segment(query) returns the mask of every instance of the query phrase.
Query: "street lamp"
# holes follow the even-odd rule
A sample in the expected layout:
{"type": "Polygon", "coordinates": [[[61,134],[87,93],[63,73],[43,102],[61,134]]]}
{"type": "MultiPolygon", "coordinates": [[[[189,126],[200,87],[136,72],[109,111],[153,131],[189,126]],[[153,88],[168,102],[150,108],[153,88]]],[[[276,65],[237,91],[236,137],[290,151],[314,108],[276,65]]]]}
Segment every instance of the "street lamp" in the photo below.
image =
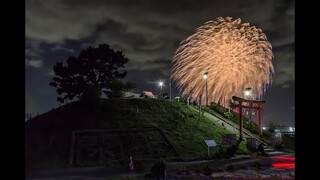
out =
{"type": "Polygon", "coordinates": [[[171,100],[171,78],[169,83],[170,93],[170,102],[171,100]]]}
{"type": "Polygon", "coordinates": [[[293,128],[291,127],[289,127],[289,131],[292,132],[293,132],[293,128]]]}
{"type": "Polygon", "coordinates": [[[244,90],[244,94],[245,98],[246,98],[249,99],[251,97],[252,93],[252,92],[251,88],[247,88],[244,90]],[[249,98],[248,98],[248,97],[249,97],[249,98]]]}
{"type": "MultiPolygon", "coordinates": [[[[244,93],[245,99],[250,100],[251,100],[252,92],[251,88],[246,88],[244,91],[244,93]]],[[[251,112],[251,108],[248,108],[250,109],[246,111],[247,113],[248,116],[249,114],[249,121],[250,127],[249,127],[251,131],[252,127],[252,119],[251,115],[254,115],[254,112],[251,112]]],[[[252,103],[249,103],[250,107],[252,106],[252,103]]]]}
{"type": "Polygon", "coordinates": [[[160,88],[160,99],[162,99],[162,88],[164,84],[162,81],[159,81],[158,84],[160,88]]]}
{"type": "Polygon", "coordinates": [[[206,72],[205,74],[204,72],[203,78],[205,79],[206,83],[206,106],[208,106],[208,100],[207,87],[207,86],[208,72],[206,72]]]}

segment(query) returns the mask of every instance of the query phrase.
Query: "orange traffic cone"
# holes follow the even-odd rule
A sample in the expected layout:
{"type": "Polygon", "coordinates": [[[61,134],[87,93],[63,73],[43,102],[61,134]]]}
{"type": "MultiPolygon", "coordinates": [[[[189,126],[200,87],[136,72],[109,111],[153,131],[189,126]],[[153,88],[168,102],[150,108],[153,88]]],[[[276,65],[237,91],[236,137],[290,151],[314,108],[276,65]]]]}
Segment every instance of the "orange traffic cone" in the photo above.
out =
{"type": "Polygon", "coordinates": [[[134,166],[132,156],[130,156],[130,160],[129,167],[130,171],[134,171],[134,166]]]}

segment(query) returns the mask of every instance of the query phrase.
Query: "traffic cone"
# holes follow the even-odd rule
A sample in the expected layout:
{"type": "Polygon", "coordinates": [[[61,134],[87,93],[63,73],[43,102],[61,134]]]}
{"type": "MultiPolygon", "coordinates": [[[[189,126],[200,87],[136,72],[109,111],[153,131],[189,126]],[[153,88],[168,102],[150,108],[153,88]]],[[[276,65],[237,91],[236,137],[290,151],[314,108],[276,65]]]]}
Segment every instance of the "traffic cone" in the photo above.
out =
{"type": "Polygon", "coordinates": [[[132,156],[130,156],[130,160],[129,167],[130,171],[134,171],[134,166],[132,156]]]}

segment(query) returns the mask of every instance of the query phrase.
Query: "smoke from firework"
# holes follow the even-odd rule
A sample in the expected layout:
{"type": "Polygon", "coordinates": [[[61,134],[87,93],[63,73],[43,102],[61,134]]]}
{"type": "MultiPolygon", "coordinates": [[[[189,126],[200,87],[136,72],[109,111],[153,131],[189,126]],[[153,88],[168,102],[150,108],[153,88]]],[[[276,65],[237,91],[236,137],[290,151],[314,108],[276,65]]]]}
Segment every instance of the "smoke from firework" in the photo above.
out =
{"type": "Polygon", "coordinates": [[[264,94],[268,87],[272,82],[272,77],[274,73],[272,45],[267,40],[266,36],[261,29],[249,25],[249,23],[242,23],[240,18],[234,20],[230,17],[223,18],[219,17],[214,20],[207,22],[202,26],[198,28],[194,34],[182,41],[173,58],[172,65],[172,73],[171,77],[177,84],[180,91],[185,95],[189,95],[196,99],[202,94],[202,104],[206,102],[205,80],[202,76],[207,72],[208,102],[220,102],[224,107],[228,106],[228,102],[232,96],[244,97],[243,92],[245,88],[252,88],[252,99],[260,99],[264,94]]]}

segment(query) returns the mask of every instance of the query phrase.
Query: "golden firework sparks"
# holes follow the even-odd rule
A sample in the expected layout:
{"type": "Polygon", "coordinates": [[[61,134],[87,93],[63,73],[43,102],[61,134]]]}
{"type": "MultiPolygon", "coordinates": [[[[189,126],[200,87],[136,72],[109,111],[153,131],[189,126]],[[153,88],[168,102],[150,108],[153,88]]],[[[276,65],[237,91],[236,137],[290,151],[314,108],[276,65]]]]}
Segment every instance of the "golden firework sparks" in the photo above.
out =
{"type": "Polygon", "coordinates": [[[244,89],[250,87],[252,90],[252,99],[260,99],[264,94],[268,87],[272,82],[272,77],[274,73],[272,45],[268,42],[266,35],[260,29],[249,25],[249,23],[242,23],[240,18],[234,20],[230,17],[220,17],[208,22],[196,29],[195,33],[182,41],[173,58],[171,78],[176,82],[180,91],[185,95],[189,95],[197,98],[202,94],[202,103],[205,103],[205,80],[202,76],[207,72],[208,102],[220,102],[224,107],[228,106],[228,102],[232,96],[236,96],[243,97],[243,93],[244,89]]]}

